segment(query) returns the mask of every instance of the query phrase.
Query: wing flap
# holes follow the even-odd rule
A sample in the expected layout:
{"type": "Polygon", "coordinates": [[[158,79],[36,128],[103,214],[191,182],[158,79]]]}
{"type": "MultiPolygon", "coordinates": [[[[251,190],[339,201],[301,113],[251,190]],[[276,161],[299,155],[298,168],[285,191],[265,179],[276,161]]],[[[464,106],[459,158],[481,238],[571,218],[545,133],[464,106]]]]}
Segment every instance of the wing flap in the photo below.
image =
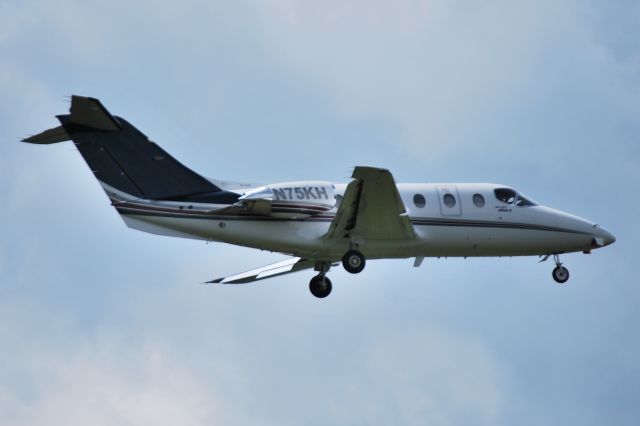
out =
{"type": "Polygon", "coordinates": [[[261,280],[277,276],[312,268],[315,266],[315,261],[310,259],[306,259],[295,257],[269,265],[226,277],[216,279],[206,282],[208,284],[243,284],[261,280]]]}

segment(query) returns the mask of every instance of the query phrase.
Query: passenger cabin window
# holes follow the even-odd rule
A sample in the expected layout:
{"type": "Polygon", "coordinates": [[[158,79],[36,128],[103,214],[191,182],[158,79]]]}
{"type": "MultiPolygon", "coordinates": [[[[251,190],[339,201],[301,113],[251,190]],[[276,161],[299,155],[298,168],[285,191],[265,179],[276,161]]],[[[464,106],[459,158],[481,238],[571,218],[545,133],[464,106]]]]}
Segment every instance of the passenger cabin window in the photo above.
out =
{"type": "Polygon", "coordinates": [[[426,204],[426,200],[424,196],[420,194],[415,194],[413,198],[414,205],[419,208],[424,208],[426,204]]]}
{"type": "Polygon", "coordinates": [[[472,198],[473,202],[476,207],[481,208],[485,206],[485,199],[481,194],[477,193],[475,194],[474,194],[472,198]]]}
{"type": "Polygon", "coordinates": [[[499,188],[494,190],[495,195],[498,200],[508,204],[511,204],[515,201],[516,197],[516,193],[513,189],[505,188],[499,188]]]}
{"type": "Polygon", "coordinates": [[[455,207],[456,203],[456,201],[455,197],[451,194],[445,194],[443,197],[443,201],[446,207],[451,208],[455,207]]]}

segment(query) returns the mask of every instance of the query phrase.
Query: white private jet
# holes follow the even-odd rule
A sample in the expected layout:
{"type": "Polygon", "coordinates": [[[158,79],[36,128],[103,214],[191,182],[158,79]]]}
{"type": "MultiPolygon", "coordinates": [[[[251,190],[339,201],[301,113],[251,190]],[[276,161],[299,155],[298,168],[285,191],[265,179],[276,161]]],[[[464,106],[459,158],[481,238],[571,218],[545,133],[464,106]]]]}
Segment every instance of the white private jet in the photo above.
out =
{"type": "Polygon", "coordinates": [[[320,181],[287,182],[264,185],[239,184],[205,178],[184,166],[125,120],[111,115],[98,100],[90,97],[72,96],[70,114],[56,116],[62,125],[22,140],[33,144],[47,144],[72,140],[111,200],[113,205],[129,227],[156,234],[222,242],[287,254],[292,257],[281,262],[243,273],[213,280],[208,283],[231,284],[246,283],[307,269],[318,271],[309,284],[312,295],[321,298],[328,296],[333,287],[326,273],[340,262],[348,272],[356,274],[364,269],[366,259],[399,258],[415,258],[414,266],[419,266],[425,257],[543,256],[541,262],[553,256],[556,266],[551,276],[559,283],[567,282],[570,274],[558,258],[561,253],[585,252],[612,244],[616,238],[597,224],[563,212],[542,206],[512,188],[503,185],[475,183],[455,184],[396,184],[389,170],[371,167],[355,167],[351,182],[342,184],[320,181]]]}

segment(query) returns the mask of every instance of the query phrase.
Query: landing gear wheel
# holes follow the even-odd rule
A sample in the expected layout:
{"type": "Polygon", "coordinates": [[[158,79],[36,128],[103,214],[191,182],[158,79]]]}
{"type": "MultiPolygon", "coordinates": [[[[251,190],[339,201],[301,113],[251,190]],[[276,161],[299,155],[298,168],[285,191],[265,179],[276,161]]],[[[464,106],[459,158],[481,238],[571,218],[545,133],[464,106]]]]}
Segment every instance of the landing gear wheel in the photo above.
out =
{"type": "Polygon", "coordinates": [[[568,269],[563,266],[560,265],[555,268],[554,269],[552,273],[553,278],[556,282],[561,284],[566,282],[569,278],[569,273],[568,269]]]}
{"type": "Polygon", "coordinates": [[[320,298],[325,298],[331,293],[332,289],[332,284],[328,277],[321,275],[317,275],[311,279],[309,286],[310,291],[315,297],[320,298]]]}
{"type": "Polygon", "coordinates": [[[356,250],[350,250],[342,257],[342,263],[345,270],[353,274],[356,274],[362,271],[365,267],[366,260],[363,254],[356,250]]]}

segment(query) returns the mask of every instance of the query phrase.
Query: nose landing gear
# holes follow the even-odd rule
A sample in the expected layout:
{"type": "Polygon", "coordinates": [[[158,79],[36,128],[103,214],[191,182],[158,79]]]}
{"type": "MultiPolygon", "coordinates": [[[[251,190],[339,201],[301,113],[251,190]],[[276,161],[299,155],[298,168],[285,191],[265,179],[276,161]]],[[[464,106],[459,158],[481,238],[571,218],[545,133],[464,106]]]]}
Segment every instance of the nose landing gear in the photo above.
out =
{"type": "Polygon", "coordinates": [[[555,281],[560,284],[566,283],[568,280],[570,275],[568,269],[564,267],[560,261],[558,254],[554,254],[554,259],[556,266],[552,272],[552,276],[555,281]]]}

